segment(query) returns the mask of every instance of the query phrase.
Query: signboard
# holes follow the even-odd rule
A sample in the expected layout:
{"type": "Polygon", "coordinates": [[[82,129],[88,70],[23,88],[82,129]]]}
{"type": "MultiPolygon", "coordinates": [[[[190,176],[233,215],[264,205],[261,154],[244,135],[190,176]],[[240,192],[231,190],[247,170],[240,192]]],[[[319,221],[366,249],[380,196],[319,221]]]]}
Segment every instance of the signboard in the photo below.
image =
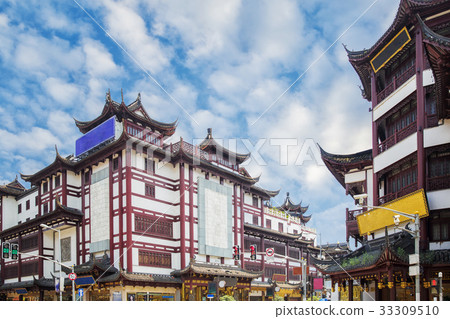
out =
{"type": "Polygon", "coordinates": [[[23,288],[19,289],[17,289],[14,291],[18,294],[26,294],[28,293],[27,289],[23,288]]]}
{"type": "Polygon", "coordinates": [[[298,275],[302,275],[302,267],[293,267],[293,274],[294,276],[298,275]]]}
{"type": "Polygon", "coordinates": [[[78,295],[80,298],[83,297],[84,293],[84,291],[81,287],[79,290],[78,288],[78,295]]]}
{"type": "Polygon", "coordinates": [[[69,279],[73,281],[77,279],[77,277],[76,273],[71,273],[68,275],[69,279]]]}
{"type": "Polygon", "coordinates": [[[76,140],[76,145],[75,156],[77,157],[91,150],[97,146],[109,140],[114,139],[115,135],[115,126],[116,118],[112,117],[85,134],[83,136],[76,140]]]}
{"type": "MultiPolygon", "coordinates": [[[[380,208],[375,208],[357,216],[358,229],[361,236],[370,234],[377,230],[384,229],[386,225],[389,227],[394,225],[394,220],[393,216],[398,214],[392,211],[380,208]]],[[[421,219],[422,218],[428,216],[428,208],[424,190],[422,189],[382,205],[384,207],[407,213],[413,214],[417,211],[421,219]]],[[[400,223],[411,219],[400,215],[400,223]]]]}
{"type": "Polygon", "coordinates": [[[95,281],[93,277],[91,276],[85,276],[83,277],[78,277],[75,279],[75,283],[77,286],[86,285],[90,285],[95,283],[95,281]]]}
{"type": "Polygon", "coordinates": [[[323,288],[323,278],[314,278],[313,281],[313,289],[316,290],[322,290],[323,288]]]}
{"type": "Polygon", "coordinates": [[[214,298],[214,294],[207,294],[207,298],[214,298]]]}
{"type": "MultiPolygon", "coordinates": [[[[293,275],[302,275],[303,273],[302,271],[302,267],[293,267],[293,275]]],[[[306,268],[306,274],[309,274],[310,272],[310,268],[308,265],[306,268]]]]}
{"type": "Polygon", "coordinates": [[[418,265],[412,265],[414,266],[409,266],[409,276],[414,277],[412,276],[416,276],[420,274],[420,266],[418,265]]]}
{"type": "Polygon", "coordinates": [[[388,63],[391,58],[392,58],[408,44],[412,40],[405,26],[385,47],[381,49],[378,53],[370,62],[374,71],[377,72],[388,63]]]}
{"type": "Polygon", "coordinates": [[[282,274],[273,274],[272,279],[275,282],[285,282],[286,280],[286,275],[282,274]]]}

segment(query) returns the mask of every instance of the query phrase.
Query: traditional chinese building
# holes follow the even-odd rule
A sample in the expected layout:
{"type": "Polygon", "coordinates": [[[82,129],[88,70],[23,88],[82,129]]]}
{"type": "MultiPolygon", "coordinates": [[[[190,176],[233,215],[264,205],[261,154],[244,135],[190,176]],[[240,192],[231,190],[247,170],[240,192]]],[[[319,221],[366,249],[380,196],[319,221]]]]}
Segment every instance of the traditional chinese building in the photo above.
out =
{"type": "Polygon", "coordinates": [[[430,288],[430,280],[442,272],[445,298],[449,298],[450,284],[450,262],[448,258],[450,247],[450,130],[450,1],[433,0],[425,1],[401,0],[394,22],[385,33],[371,48],[360,51],[347,51],[350,62],[361,80],[363,97],[372,103],[372,149],[351,155],[335,155],[322,150],[322,158],[330,171],[351,196],[367,194],[364,204],[367,208],[348,210],[346,215],[347,239],[354,238],[362,247],[337,261],[343,267],[317,260],[315,262],[320,269],[331,277],[345,299],[384,300],[411,300],[415,285],[408,271],[410,266],[408,256],[414,252],[414,240],[402,229],[409,223],[409,230],[414,229],[414,222],[400,215],[399,228],[394,227],[394,213],[376,207],[386,207],[406,213],[420,215],[420,290],[421,300],[432,300],[437,291],[430,288]]]}
{"type": "MultiPolygon", "coordinates": [[[[253,178],[241,165],[251,155],[237,153],[220,145],[213,137],[212,130],[208,129],[206,138],[197,146],[182,140],[168,144],[167,139],[175,133],[177,122],[163,123],[150,118],[141,102],[140,95],[130,105],[113,101],[108,91],[101,115],[90,121],[74,121],[83,136],[76,141],[75,154],[61,157],[57,149],[53,163],[30,175],[21,175],[22,179],[32,185],[28,190],[18,180],[0,187],[0,238],[2,242],[18,243],[20,254],[17,260],[1,260],[1,279],[0,292],[9,299],[50,300],[55,299],[53,280],[61,275],[67,285],[64,298],[71,299],[70,281],[66,278],[73,264],[78,277],[75,282],[77,288],[84,288],[84,300],[208,300],[208,295],[212,293],[217,297],[224,294],[230,294],[239,300],[248,300],[252,294],[252,280],[267,284],[274,274],[283,275],[278,284],[287,286],[282,296],[298,296],[298,276],[292,275],[292,268],[300,265],[298,258],[308,258],[315,238],[315,230],[304,226],[311,216],[304,216],[305,207],[298,206],[300,210],[287,212],[264,205],[279,191],[269,191],[257,186],[258,178],[253,178]],[[265,262],[265,248],[274,248],[275,258],[265,262]],[[258,258],[252,261],[250,254],[250,244],[257,246],[258,258]],[[240,246],[239,255],[233,256],[233,246],[240,246]],[[50,260],[62,262],[66,267],[61,267],[50,260]]],[[[256,293],[262,300],[267,295],[265,289],[256,293]]]]}

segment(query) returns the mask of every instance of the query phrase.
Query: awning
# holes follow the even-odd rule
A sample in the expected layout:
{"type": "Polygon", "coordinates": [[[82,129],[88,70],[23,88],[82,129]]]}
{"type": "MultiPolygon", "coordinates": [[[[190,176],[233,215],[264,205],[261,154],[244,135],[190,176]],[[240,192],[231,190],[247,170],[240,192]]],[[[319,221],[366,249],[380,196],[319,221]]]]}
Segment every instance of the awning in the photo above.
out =
{"type": "MultiPolygon", "coordinates": [[[[398,214],[392,211],[380,208],[376,208],[357,216],[358,229],[361,236],[370,234],[377,230],[383,229],[387,226],[394,226],[394,220],[393,216],[398,214]]],[[[424,190],[420,189],[412,193],[387,203],[381,206],[391,209],[410,214],[419,213],[420,218],[427,217],[429,214],[427,202],[424,190]]],[[[408,217],[400,216],[400,222],[408,221],[408,217]]]]}

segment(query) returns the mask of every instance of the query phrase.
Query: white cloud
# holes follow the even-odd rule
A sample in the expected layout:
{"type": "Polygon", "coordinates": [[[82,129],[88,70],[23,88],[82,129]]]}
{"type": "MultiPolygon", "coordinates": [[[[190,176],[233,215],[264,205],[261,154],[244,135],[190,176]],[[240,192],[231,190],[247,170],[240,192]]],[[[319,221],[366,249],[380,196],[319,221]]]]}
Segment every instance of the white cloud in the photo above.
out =
{"type": "Polygon", "coordinates": [[[38,127],[32,127],[30,131],[22,131],[17,134],[14,134],[6,130],[0,129],[0,135],[3,137],[0,140],[0,147],[4,151],[12,153],[16,153],[36,156],[36,154],[41,154],[41,152],[47,149],[51,148],[60,143],[60,141],[48,130],[38,127]]]}
{"type": "Polygon", "coordinates": [[[86,67],[88,72],[90,76],[97,77],[111,77],[119,75],[119,67],[116,65],[110,52],[108,52],[104,45],[97,41],[90,39],[85,39],[83,45],[83,51],[86,56],[86,67]]]}
{"type": "Polygon", "coordinates": [[[59,78],[50,77],[45,80],[42,84],[45,89],[50,96],[61,105],[65,106],[72,105],[74,101],[78,100],[81,94],[79,87],[75,84],[68,83],[63,80],[59,78]]]}

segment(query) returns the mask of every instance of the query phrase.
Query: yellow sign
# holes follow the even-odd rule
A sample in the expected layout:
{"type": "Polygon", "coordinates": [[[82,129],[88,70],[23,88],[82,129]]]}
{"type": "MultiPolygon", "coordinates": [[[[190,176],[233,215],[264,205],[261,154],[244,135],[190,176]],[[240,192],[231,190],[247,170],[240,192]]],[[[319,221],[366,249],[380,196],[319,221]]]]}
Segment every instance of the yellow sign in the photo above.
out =
{"type": "Polygon", "coordinates": [[[370,62],[374,71],[377,72],[388,63],[390,59],[391,59],[407,45],[411,40],[411,38],[405,26],[401,31],[396,34],[378,53],[370,62]]]}
{"type": "MultiPolygon", "coordinates": [[[[357,216],[358,229],[361,236],[369,234],[377,230],[383,229],[386,226],[394,226],[394,220],[393,216],[398,214],[392,211],[381,208],[376,208],[357,216]]],[[[381,206],[409,214],[419,213],[420,219],[429,215],[424,189],[421,189],[412,193],[387,203],[381,206]]],[[[409,220],[408,218],[400,215],[400,223],[409,220]]]]}

